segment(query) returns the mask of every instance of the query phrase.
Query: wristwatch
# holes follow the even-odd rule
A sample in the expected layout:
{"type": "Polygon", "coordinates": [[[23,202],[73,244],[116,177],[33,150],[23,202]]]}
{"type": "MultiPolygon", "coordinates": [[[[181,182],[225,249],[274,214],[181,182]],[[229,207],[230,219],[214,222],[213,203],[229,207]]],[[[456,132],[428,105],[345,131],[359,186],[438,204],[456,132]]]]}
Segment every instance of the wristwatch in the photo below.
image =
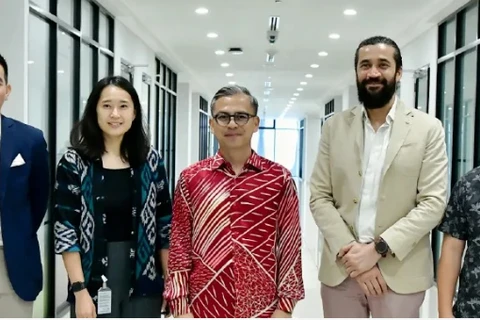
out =
{"type": "Polygon", "coordinates": [[[382,238],[379,238],[375,240],[375,248],[376,252],[380,254],[382,257],[386,257],[387,254],[389,250],[389,246],[388,245],[382,238]]]}
{"type": "Polygon", "coordinates": [[[84,290],[86,287],[84,282],[75,282],[71,284],[71,288],[73,293],[74,293],[84,290]]]}

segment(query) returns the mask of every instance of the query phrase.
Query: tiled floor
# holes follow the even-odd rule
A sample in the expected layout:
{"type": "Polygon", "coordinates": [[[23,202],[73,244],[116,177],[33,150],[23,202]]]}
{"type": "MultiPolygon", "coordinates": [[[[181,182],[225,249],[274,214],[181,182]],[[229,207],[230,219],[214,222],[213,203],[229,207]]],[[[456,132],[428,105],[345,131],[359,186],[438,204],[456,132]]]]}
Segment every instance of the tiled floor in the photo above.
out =
{"type": "Polygon", "coordinates": [[[320,283],[318,280],[318,272],[314,262],[314,258],[307,250],[303,250],[303,255],[302,259],[303,265],[303,277],[305,288],[305,299],[299,302],[295,309],[293,316],[295,318],[323,318],[323,310],[321,301],[320,290],[320,283]]]}

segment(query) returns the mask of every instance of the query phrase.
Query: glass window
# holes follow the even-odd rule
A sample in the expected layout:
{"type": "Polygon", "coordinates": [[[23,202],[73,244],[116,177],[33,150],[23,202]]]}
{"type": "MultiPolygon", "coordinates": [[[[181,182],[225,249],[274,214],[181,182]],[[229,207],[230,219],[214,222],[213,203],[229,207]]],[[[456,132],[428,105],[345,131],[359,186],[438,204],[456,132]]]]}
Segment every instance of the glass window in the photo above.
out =
{"type": "Polygon", "coordinates": [[[63,21],[72,26],[74,25],[74,5],[73,0],[57,0],[57,16],[63,21]]]}
{"type": "Polygon", "coordinates": [[[451,53],[455,51],[455,40],[456,26],[455,28],[456,21],[453,17],[451,20],[445,22],[440,26],[439,33],[439,58],[447,54],[451,53]]]}
{"type": "MultiPolygon", "coordinates": [[[[112,74],[111,70],[112,62],[112,58],[109,56],[102,53],[100,53],[99,56],[99,67],[98,71],[99,71],[98,75],[98,79],[101,79],[105,77],[113,75],[112,74]]],[[[125,74],[121,74],[124,76],[128,79],[129,79],[130,75],[128,72],[125,74]]]]}
{"type": "Polygon", "coordinates": [[[108,18],[106,14],[102,12],[100,12],[99,31],[99,43],[102,47],[110,49],[109,46],[109,22],[108,18]]]}
{"type": "Polygon", "coordinates": [[[460,48],[477,40],[478,16],[478,8],[476,4],[467,8],[459,14],[459,18],[461,22],[460,27],[459,39],[458,41],[457,48],[460,48]]]}
{"type": "Polygon", "coordinates": [[[81,29],[82,35],[91,39],[93,39],[93,19],[94,21],[93,14],[93,8],[91,3],[87,0],[82,0],[81,5],[82,9],[81,20],[81,29]]]}
{"type": "Polygon", "coordinates": [[[299,127],[299,121],[296,119],[279,119],[275,121],[275,128],[278,129],[298,129],[299,127]]]}
{"type": "Polygon", "coordinates": [[[474,141],[475,107],[476,79],[476,50],[473,49],[460,56],[459,70],[460,74],[459,95],[459,105],[455,116],[460,117],[456,124],[460,123],[459,142],[457,146],[457,158],[455,162],[458,167],[457,170],[457,179],[464,175],[474,167],[474,141]]]}
{"type": "MultiPolygon", "coordinates": [[[[47,44],[49,43],[49,27],[48,23],[32,14],[30,14],[28,24],[29,31],[28,38],[29,43],[28,48],[28,103],[29,107],[28,118],[28,123],[33,126],[42,130],[47,143],[49,140],[49,117],[48,119],[50,102],[49,95],[49,84],[48,80],[49,68],[49,48],[47,44]]],[[[42,226],[38,233],[40,249],[44,266],[45,277],[53,267],[50,263],[49,256],[53,255],[53,248],[49,246],[47,241],[50,228],[42,226]]],[[[49,290],[48,281],[44,281],[43,288],[36,301],[43,301],[48,299],[53,294],[49,290]]],[[[38,318],[43,318],[48,317],[43,304],[35,303],[33,317],[38,318]]],[[[54,291],[60,290],[66,293],[67,283],[63,281],[64,286],[57,287],[54,291]]],[[[47,215],[46,219],[50,218],[47,215]]]]}
{"type": "Polygon", "coordinates": [[[151,81],[149,76],[143,73],[142,78],[142,83],[140,95],[141,99],[142,110],[144,114],[144,121],[146,125],[147,123],[147,130],[150,126],[150,89],[150,81],[151,81]]]}
{"type": "Polygon", "coordinates": [[[261,127],[270,128],[274,128],[275,123],[274,119],[262,119],[261,117],[260,121],[260,125],[261,127]]]}
{"type": "Polygon", "coordinates": [[[275,145],[275,161],[287,168],[291,172],[293,176],[298,176],[298,160],[297,158],[299,145],[299,130],[276,130],[275,145]]]}
{"type": "Polygon", "coordinates": [[[87,44],[82,42],[81,47],[81,66],[80,70],[81,74],[80,97],[81,102],[80,105],[80,117],[82,115],[92,88],[93,80],[93,55],[94,49],[87,44]]]}
{"type": "Polygon", "coordinates": [[[59,30],[58,39],[58,43],[57,62],[58,66],[57,73],[57,151],[57,162],[58,162],[68,146],[69,142],[68,140],[73,120],[73,102],[72,97],[74,96],[73,89],[74,67],[73,55],[74,47],[74,41],[72,37],[66,33],[59,30]]]}
{"type": "Polygon", "coordinates": [[[260,129],[258,132],[253,134],[252,139],[252,149],[256,151],[260,155],[270,160],[275,161],[275,130],[271,129],[260,129]]]}
{"type": "Polygon", "coordinates": [[[454,60],[452,59],[439,65],[439,73],[440,81],[438,91],[438,100],[441,112],[439,116],[443,123],[445,132],[446,140],[447,153],[449,160],[449,185],[451,185],[451,173],[453,138],[453,115],[454,93],[454,60]]]}
{"type": "Polygon", "coordinates": [[[30,0],[30,3],[49,12],[50,12],[50,0],[30,0]]]}
{"type": "Polygon", "coordinates": [[[416,88],[415,93],[415,108],[424,112],[428,113],[428,109],[429,103],[428,99],[429,95],[428,93],[429,89],[429,73],[428,69],[418,69],[419,75],[415,84],[416,88]]]}

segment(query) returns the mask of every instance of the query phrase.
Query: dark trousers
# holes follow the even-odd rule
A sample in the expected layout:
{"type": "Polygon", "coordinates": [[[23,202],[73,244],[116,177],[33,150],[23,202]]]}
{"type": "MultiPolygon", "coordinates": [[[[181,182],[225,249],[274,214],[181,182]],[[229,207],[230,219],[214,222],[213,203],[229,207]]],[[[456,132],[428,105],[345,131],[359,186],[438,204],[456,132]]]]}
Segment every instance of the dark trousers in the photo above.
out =
{"type": "MultiPolygon", "coordinates": [[[[112,306],[110,314],[96,316],[100,318],[161,318],[162,296],[133,297],[129,298],[130,280],[131,266],[129,258],[130,242],[112,242],[108,244],[108,266],[106,274],[108,281],[108,286],[112,291],[112,306]]],[[[76,319],[75,308],[75,304],[71,304],[71,317],[76,319]]]]}

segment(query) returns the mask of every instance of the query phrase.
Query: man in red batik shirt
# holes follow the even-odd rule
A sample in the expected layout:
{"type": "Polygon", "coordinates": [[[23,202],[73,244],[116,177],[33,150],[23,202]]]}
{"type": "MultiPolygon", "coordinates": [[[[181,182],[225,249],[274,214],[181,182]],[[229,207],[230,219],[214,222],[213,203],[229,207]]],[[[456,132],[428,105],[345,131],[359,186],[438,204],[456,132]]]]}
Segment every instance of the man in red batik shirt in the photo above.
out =
{"type": "Polygon", "coordinates": [[[301,256],[301,234],[299,220],[299,205],[296,187],[289,171],[285,168],[256,154],[251,148],[251,137],[259,129],[258,102],[245,87],[229,86],[219,90],[212,100],[210,126],[220,145],[220,150],[215,156],[201,161],[185,169],[181,174],[175,191],[170,243],[169,274],[164,294],[174,317],[193,318],[244,318],[261,317],[284,318],[290,317],[297,302],[304,298],[301,256]]]}

